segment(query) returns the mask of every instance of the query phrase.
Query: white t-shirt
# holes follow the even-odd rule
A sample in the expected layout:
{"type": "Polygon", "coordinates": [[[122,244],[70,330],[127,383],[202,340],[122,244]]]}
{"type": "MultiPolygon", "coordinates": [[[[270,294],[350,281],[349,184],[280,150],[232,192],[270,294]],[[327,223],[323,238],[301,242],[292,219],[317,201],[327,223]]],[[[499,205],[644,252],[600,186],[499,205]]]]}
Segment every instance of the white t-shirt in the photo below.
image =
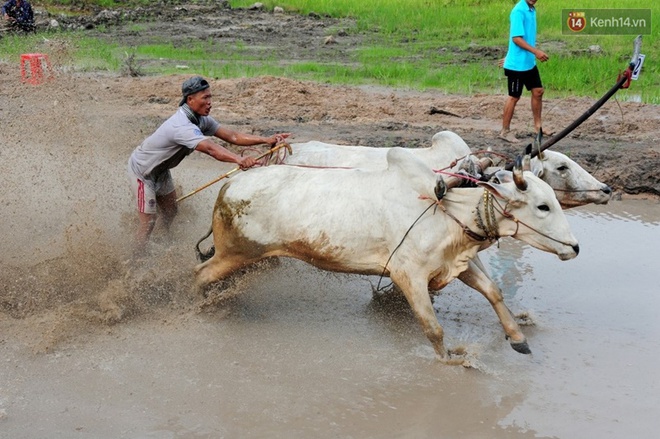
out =
{"type": "Polygon", "coordinates": [[[156,180],[159,174],[176,166],[188,155],[193,152],[198,144],[208,136],[213,136],[220,126],[216,120],[209,116],[199,116],[200,122],[199,127],[190,121],[184,111],[180,108],[177,112],[168,119],[151,135],[144,140],[142,144],[137,147],[130,156],[128,164],[134,173],[147,179],[156,180]]]}

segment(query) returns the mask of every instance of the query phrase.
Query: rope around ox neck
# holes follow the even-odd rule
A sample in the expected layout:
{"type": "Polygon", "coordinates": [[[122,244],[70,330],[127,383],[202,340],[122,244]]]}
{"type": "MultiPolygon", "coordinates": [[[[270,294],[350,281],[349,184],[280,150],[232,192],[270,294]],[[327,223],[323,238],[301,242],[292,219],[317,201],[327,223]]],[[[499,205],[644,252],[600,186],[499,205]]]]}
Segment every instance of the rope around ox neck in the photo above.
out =
{"type": "Polygon", "coordinates": [[[514,237],[518,234],[520,225],[523,225],[535,233],[560,244],[573,247],[573,245],[550,236],[542,232],[517,218],[506,209],[506,204],[503,208],[496,196],[484,188],[484,195],[477,204],[476,209],[476,213],[477,217],[475,221],[480,229],[484,231],[485,236],[479,234],[473,231],[447,210],[441,201],[436,200],[434,203],[460,226],[465,234],[472,239],[478,241],[486,241],[497,242],[502,236],[499,234],[495,212],[499,213],[505,218],[512,221],[516,224],[516,229],[513,234],[506,236],[514,237]],[[483,199],[484,210],[483,217],[479,207],[483,199]]]}
{"type": "Polygon", "coordinates": [[[517,218],[512,214],[506,210],[506,204],[503,208],[500,204],[498,200],[493,197],[493,200],[496,206],[496,210],[504,217],[516,223],[516,231],[509,237],[515,237],[519,230],[520,224],[526,227],[535,233],[546,238],[558,243],[572,248],[574,246],[572,244],[562,241],[546,234],[533,227],[517,218]]]}

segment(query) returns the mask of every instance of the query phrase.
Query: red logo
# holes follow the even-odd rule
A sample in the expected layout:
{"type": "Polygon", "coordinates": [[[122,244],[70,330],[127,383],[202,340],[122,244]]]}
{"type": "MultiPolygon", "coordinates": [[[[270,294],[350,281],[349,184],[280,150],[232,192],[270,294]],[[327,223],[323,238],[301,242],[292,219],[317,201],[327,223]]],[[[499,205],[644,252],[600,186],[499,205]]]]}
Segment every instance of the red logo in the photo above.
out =
{"type": "Polygon", "coordinates": [[[585,12],[569,12],[567,21],[567,25],[570,30],[574,32],[579,32],[583,30],[586,26],[586,16],[585,12]]]}
{"type": "Polygon", "coordinates": [[[587,18],[585,12],[568,12],[568,20],[566,20],[566,24],[571,31],[575,32],[579,32],[583,30],[587,25],[587,18]]]}

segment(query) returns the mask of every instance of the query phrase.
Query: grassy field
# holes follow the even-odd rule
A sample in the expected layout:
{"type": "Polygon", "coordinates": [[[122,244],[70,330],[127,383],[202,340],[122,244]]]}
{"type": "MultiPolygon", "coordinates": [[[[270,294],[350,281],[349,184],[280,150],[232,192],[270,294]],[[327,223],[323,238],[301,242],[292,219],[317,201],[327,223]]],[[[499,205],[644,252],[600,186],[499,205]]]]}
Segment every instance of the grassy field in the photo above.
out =
{"type": "MultiPolygon", "coordinates": [[[[506,50],[508,35],[508,19],[511,8],[518,0],[373,0],[367,1],[335,0],[264,0],[263,4],[270,8],[277,6],[303,14],[314,12],[337,17],[349,16],[358,19],[358,31],[378,29],[378,37],[370,47],[363,48],[357,58],[373,69],[363,69],[366,76],[387,84],[420,88],[436,88],[444,91],[468,93],[502,91],[503,84],[501,72],[493,66],[493,59],[470,55],[489,52],[478,48],[506,50]],[[396,61],[396,71],[387,71],[393,57],[396,61]],[[383,79],[369,73],[374,70],[380,71],[383,79]],[[471,56],[466,59],[460,55],[467,54],[471,56]]],[[[564,96],[572,94],[585,96],[600,95],[615,82],[617,72],[625,67],[631,56],[634,35],[604,35],[598,36],[562,35],[562,9],[586,8],[621,8],[622,4],[613,0],[601,0],[597,3],[577,0],[542,0],[537,3],[538,45],[551,56],[551,61],[539,65],[546,90],[546,96],[564,96]],[[601,51],[590,51],[597,45],[601,51]]],[[[652,34],[644,36],[642,52],[646,55],[643,73],[630,92],[622,91],[618,95],[630,99],[641,99],[645,102],[660,104],[660,70],[656,61],[660,56],[658,25],[652,27],[652,34]]],[[[625,9],[651,9],[653,18],[660,21],[660,5],[646,0],[626,0],[625,9]]],[[[254,3],[250,0],[233,0],[232,6],[247,6],[254,3]]]]}
{"type": "MultiPolygon", "coordinates": [[[[289,12],[304,14],[314,13],[336,17],[353,17],[358,24],[353,32],[366,32],[369,36],[363,46],[354,51],[350,66],[306,62],[281,66],[276,60],[265,57],[255,60],[254,53],[239,44],[219,49],[211,44],[199,43],[192,47],[176,48],[166,42],[134,48],[122,47],[86,37],[84,33],[66,34],[57,37],[69,39],[74,50],[75,69],[84,70],[104,69],[119,71],[131,56],[144,59],[168,59],[195,64],[197,71],[212,76],[248,76],[268,74],[334,83],[373,84],[420,89],[435,89],[449,93],[504,93],[505,82],[496,60],[505,53],[508,35],[508,15],[515,1],[509,0],[263,0],[267,10],[279,5],[289,12]],[[219,66],[204,60],[220,57],[232,60],[232,64],[219,66]]],[[[538,45],[552,58],[539,66],[546,90],[546,97],[562,97],[570,95],[599,97],[616,82],[617,73],[624,69],[631,56],[634,35],[583,36],[562,34],[562,10],[583,6],[575,0],[542,0],[537,3],[538,26],[538,45]]],[[[656,61],[660,56],[657,25],[644,37],[642,51],[646,56],[643,73],[630,90],[621,90],[617,98],[660,104],[660,70],[656,61]]],[[[104,7],[145,5],[147,0],[48,0],[34,3],[54,10],[74,6],[73,10],[99,5],[104,7]]],[[[37,36],[29,38],[0,38],[1,57],[8,60],[29,49],[37,36]]],[[[660,6],[647,0],[626,0],[625,8],[651,8],[655,19],[660,20],[660,6]]],[[[615,8],[620,5],[613,0],[599,0],[599,8],[615,8]]],[[[232,0],[231,7],[244,7],[253,4],[254,0],[232,0]]],[[[171,68],[161,67],[159,71],[149,71],[150,74],[172,72],[171,68]]]]}

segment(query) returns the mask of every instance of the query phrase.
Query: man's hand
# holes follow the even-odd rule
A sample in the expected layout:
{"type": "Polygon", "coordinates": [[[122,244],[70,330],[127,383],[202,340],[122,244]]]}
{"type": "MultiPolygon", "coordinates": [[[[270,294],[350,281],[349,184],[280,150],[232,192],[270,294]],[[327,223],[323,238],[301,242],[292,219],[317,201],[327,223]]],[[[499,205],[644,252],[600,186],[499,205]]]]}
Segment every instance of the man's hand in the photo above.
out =
{"type": "Polygon", "coordinates": [[[267,143],[269,144],[271,148],[282,142],[292,134],[290,133],[282,133],[271,136],[270,138],[269,138],[267,143]]]}
{"type": "Polygon", "coordinates": [[[245,170],[254,166],[257,162],[254,157],[248,156],[244,156],[246,157],[241,157],[239,162],[238,163],[239,167],[243,170],[245,170]]]}
{"type": "Polygon", "coordinates": [[[540,50],[537,49],[534,53],[536,58],[540,61],[543,62],[547,61],[549,60],[549,56],[544,52],[540,50]]]}
{"type": "Polygon", "coordinates": [[[517,36],[512,38],[512,40],[517,46],[534,54],[536,58],[542,62],[546,62],[549,58],[548,55],[544,52],[530,45],[525,41],[523,37],[517,36]]]}

